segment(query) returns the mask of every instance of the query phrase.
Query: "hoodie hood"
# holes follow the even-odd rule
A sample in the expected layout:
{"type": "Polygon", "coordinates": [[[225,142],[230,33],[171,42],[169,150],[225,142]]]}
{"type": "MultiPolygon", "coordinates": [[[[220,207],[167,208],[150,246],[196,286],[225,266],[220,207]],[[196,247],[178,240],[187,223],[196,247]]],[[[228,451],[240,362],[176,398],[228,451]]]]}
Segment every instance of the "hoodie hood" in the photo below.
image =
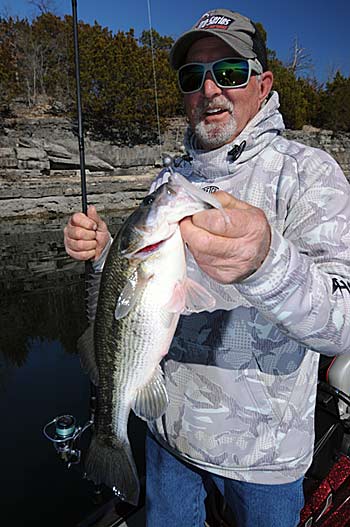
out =
{"type": "Polygon", "coordinates": [[[278,109],[279,107],[279,99],[277,91],[273,91],[267,102],[242,131],[232,142],[217,149],[208,151],[199,149],[195,146],[196,140],[195,136],[190,128],[188,128],[185,135],[184,144],[189,155],[192,159],[191,163],[192,175],[193,180],[200,179],[214,180],[232,173],[236,170],[238,165],[246,162],[258,154],[278,135],[285,129],[282,116],[278,109]]]}

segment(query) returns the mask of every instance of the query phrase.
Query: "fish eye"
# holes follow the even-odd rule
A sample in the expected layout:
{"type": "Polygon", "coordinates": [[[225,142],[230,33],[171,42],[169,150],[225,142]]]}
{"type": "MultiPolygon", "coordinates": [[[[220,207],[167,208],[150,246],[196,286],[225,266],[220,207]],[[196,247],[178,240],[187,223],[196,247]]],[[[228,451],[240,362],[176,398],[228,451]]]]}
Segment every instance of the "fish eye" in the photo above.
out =
{"type": "Polygon", "coordinates": [[[150,205],[154,202],[155,198],[154,194],[149,194],[151,195],[146,196],[143,201],[143,204],[146,206],[150,205]]]}

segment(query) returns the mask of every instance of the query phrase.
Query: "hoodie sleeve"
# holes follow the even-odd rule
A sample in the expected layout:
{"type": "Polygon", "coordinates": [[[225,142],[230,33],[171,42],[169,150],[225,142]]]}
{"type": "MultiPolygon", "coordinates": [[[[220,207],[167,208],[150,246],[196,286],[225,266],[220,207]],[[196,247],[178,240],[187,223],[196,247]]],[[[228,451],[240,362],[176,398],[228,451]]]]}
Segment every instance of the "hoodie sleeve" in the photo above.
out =
{"type": "Polygon", "coordinates": [[[307,156],[299,167],[299,188],[298,199],[293,198],[286,219],[284,232],[280,233],[272,227],[272,241],[268,256],[258,271],[240,283],[235,285],[240,294],[268,320],[291,338],[311,349],[326,355],[338,355],[350,352],[350,186],[340,168],[333,158],[326,153],[318,151],[318,156],[307,156]]]}
{"type": "Polygon", "coordinates": [[[111,234],[110,233],[110,237],[100,256],[97,260],[92,262],[92,267],[94,272],[102,272],[107,256],[113,241],[111,234]]]}

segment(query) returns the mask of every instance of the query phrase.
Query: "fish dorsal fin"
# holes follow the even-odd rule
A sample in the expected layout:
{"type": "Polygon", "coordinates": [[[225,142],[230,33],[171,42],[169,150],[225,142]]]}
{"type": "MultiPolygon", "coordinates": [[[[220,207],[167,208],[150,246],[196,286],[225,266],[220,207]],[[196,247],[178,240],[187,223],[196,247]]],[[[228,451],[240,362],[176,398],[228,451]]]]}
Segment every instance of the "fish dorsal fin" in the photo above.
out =
{"type": "Polygon", "coordinates": [[[134,306],[140,294],[143,290],[148,281],[153,275],[145,273],[143,269],[141,264],[135,269],[128,279],[123,289],[118,298],[116,303],[115,314],[115,318],[118,320],[126,316],[131,310],[134,306]]]}
{"type": "Polygon", "coordinates": [[[136,395],[133,406],[133,412],[141,418],[148,421],[154,420],[163,415],[166,410],[169,401],[164,381],[164,376],[161,368],[158,364],[150,381],[144,386],[138,389],[136,395]]]}
{"type": "Polygon", "coordinates": [[[89,275],[87,282],[87,289],[86,287],[87,295],[87,317],[89,322],[94,322],[97,308],[98,298],[101,280],[102,272],[94,272],[89,275]]]}
{"type": "Polygon", "coordinates": [[[187,313],[187,314],[197,312],[204,311],[215,306],[215,299],[204,287],[190,278],[186,277],[182,282],[177,282],[174,288],[172,296],[168,303],[163,307],[170,312],[187,313]]]}
{"type": "Polygon", "coordinates": [[[77,346],[81,364],[83,370],[89,375],[92,382],[97,386],[99,383],[99,376],[98,369],[96,363],[94,345],[94,327],[92,323],[88,327],[77,341],[77,346]]]}

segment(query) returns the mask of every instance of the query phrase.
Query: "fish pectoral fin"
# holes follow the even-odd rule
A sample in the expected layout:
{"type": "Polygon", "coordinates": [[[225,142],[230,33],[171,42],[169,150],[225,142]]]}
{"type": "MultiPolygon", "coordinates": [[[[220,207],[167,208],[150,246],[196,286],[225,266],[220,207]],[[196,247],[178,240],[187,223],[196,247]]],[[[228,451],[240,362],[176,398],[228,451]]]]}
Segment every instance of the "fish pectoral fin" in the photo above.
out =
{"type": "Polygon", "coordinates": [[[196,312],[204,311],[214,307],[216,302],[214,297],[201,285],[193,280],[187,277],[184,281],[184,287],[186,298],[183,314],[188,314],[196,312]]]}
{"type": "Polygon", "coordinates": [[[172,295],[170,299],[164,306],[164,310],[170,313],[181,313],[185,309],[186,303],[186,294],[185,289],[182,282],[178,281],[175,285],[172,295]]]}
{"type": "Polygon", "coordinates": [[[99,376],[98,369],[96,363],[94,345],[94,327],[91,323],[88,327],[77,341],[77,347],[80,358],[81,365],[83,370],[89,375],[92,382],[98,387],[99,381],[99,376]]]}
{"type": "Polygon", "coordinates": [[[154,420],[162,416],[166,410],[169,400],[164,381],[164,376],[161,367],[158,365],[149,383],[137,390],[136,396],[132,407],[135,414],[146,421],[154,420]]]}
{"type": "Polygon", "coordinates": [[[115,313],[115,318],[118,320],[125,317],[131,310],[134,306],[140,294],[150,279],[154,275],[145,273],[140,264],[133,272],[127,281],[117,300],[116,304],[115,313]]]}
{"type": "Polygon", "coordinates": [[[174,313],[191,314],[190,313],[203,311],[208,309],[214,307],[216,302],[213,296],[201,285],[190,278],[186,277],[182,282],[176,282],[173,293],[170,299],[164,307],[165,310],[174,313]]]}
{"type": "Polygon", "coordinates": [[[177,322],[179,315],[177,312],[172,312],[167,309],[161,308],[159,311],[159,320],[161,324],[164,328],[168,329],[172,328],[175,321],[177,322]]]}

